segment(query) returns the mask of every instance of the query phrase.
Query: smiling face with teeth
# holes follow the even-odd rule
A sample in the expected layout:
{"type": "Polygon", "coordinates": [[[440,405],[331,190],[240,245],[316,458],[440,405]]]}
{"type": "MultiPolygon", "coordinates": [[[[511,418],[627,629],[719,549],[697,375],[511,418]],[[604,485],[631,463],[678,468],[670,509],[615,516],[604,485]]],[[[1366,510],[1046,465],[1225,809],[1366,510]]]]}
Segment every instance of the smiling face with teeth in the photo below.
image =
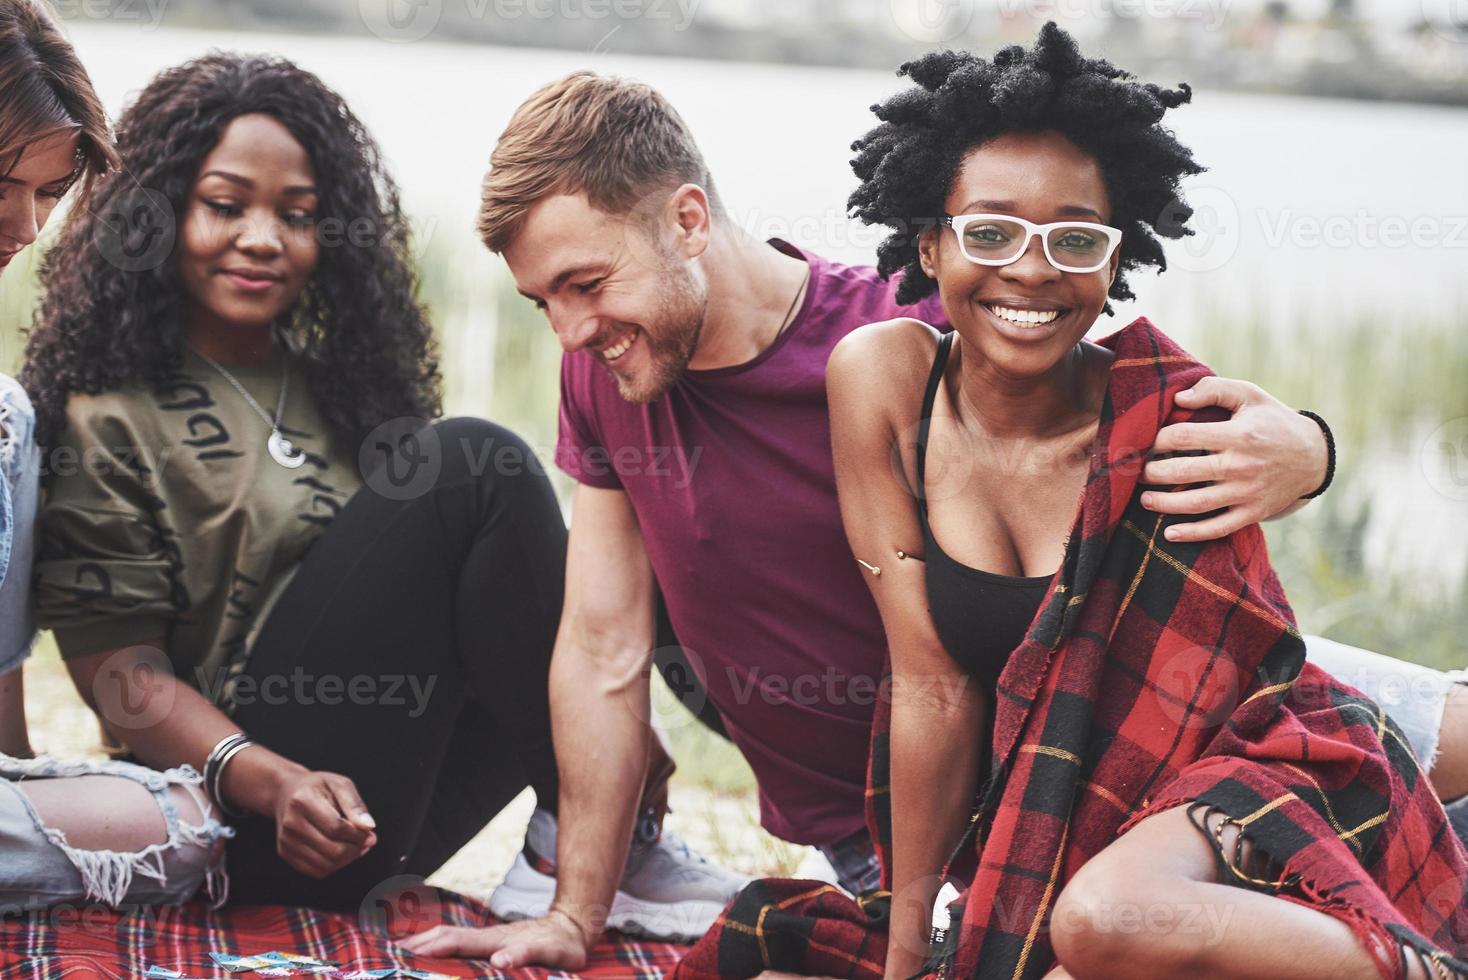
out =
{"type": "Polygon", "coordinates": [[[642,404],[660,398],[680,379],[697,349],[708,304],[707,286],[695,263],[706,244],[697,235],[678,237],[676,222],[668,226],[642,216],[613,216],[591,205],[585,193],[551,195],[537,202],[526,215],[523,226],[503,255],[520,291],[545,314],[565,352],[587,351],[609,371],[624,399],[642,404]]]}
{"type": "MultiPolygon", "coordinates": [[[[1032,238],[1025,253],[1008,266],[986,266],[967,260],[950,228],[925,232],[919,248],[924,271],[937,281],[944,308],[966,351],[995,375],[1011,379],[1034,378],[1054,370],[1082,339],[1101,313],[1120,259],[1120,250],[1114,251],[1108,264],[1094,273],[1061,272],[1048,261],[1039,238],[1032,238]]],[[[1110,218],[1110,202],[1099,163],[1057,132],[1045,131],[1004,134],[967,152],[955,175],[944,204],[949,214],[998,213],[1023,218],[1038,224],[1071,219],[1106,224],[1110,218]]]]}

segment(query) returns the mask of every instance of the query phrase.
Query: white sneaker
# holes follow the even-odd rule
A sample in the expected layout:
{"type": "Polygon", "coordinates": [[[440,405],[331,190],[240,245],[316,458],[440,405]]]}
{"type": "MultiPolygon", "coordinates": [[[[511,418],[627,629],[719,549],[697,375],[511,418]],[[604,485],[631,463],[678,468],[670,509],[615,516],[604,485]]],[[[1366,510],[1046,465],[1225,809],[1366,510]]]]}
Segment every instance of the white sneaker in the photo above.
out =
{"type": "Polygon", "coordinates": [[[797,880],[815,880],[842,887],[840,877],[829,859],[818,848],[810,847],[790,877],[797,880]]]}
{"type": "MultiPolygon", "coordinates": [[[[668,941],[691,942],[703,936],[732,898],[752,879],[706,861],[666,828],[660,834],[649,814],[638,822],[626,868],[607,919],[607,929],[668,941]]],[[[547,915],[556,889],[554,860],[557,824],[555,816],[538,808],[531,817],[524,847],[504,879],[489,898],[489,910],[503,922],[547,915]]]]}

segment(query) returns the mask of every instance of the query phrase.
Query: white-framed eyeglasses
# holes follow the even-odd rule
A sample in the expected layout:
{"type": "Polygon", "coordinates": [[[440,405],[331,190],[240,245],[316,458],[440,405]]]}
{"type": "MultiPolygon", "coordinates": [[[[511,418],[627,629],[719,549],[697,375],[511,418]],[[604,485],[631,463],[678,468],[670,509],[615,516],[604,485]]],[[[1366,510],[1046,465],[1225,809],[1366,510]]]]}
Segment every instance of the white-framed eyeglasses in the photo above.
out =
{"type": "Polygon", "coordinates": [[[1002,266],[1015,262],[1025,253],[1032,237],[1039,235],[1047,260],[1061,272],[1086,273],[1097,271],[1106,265],[1122,238],[1121,230],[1102,224],[1078,221],[1066,221],[1038,224],[1010,215],[982,213],[944,216],[940,223],[953,228],[964,256],[979,265],[1002,266]]]}

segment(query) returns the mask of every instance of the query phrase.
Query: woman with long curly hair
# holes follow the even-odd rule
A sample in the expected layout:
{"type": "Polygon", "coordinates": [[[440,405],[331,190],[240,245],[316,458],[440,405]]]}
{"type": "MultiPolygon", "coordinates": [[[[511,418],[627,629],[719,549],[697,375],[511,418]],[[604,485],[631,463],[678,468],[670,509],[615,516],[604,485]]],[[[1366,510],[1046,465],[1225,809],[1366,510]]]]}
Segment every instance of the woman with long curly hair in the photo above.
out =
{"type": "MultiPolygon", "coordinates": [[[[222,899],[217,873],[222,862],[222,839],[229,833],[202,792],[200,774],[184,766],[160,772],[123,761],[99,762],[33,758],[23,701],[23,667],[35,639],[30,592],[40,465],[33,408],[21,386],[0,374],[0,914],[22,913],[48,905],[86,901],[120,904],[181,902],[207,882],[211,896],[222,899]]],[[[90,185],[116,164],[109,124],[86,72],[47,9],[32,0],[0,0],[0,271],[36,240],[54,210],[71,192],[74,207],[85,211],[90,185]]]]}
{"type": "Polygon", "coordinates": [[[21,378],[35,402],[47,465],[35,599],[39,624],[50,627],[80,691],[127,753],[152,766],[197,766],[210,797],[238,821],[227,855],[234,899],[353,908],[381,881],[400,874],[428,875],[529,783],[548,808],[557,801],[545,679],[560,608],[566,531],[549,483],[529,448],[513,434],[481,419],[440,420],[437,358],[410,264],[408,225],[375,143],[342,99],[314,75],[283,59],[215,53],[159,73],[116,123],[121,168],[98,182],[90,208],[73,212],[41,269],[45,294],[21,378]]]}

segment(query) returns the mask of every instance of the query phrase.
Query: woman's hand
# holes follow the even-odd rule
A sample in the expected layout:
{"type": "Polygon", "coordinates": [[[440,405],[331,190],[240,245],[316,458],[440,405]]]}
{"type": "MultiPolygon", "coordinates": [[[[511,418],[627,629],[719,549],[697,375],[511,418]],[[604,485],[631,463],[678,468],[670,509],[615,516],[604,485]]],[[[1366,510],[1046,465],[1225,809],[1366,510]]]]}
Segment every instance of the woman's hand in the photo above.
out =
{"type": "Polygon", "coordinates": [[[1320,427],[1252,383],[1209,376],[1175,397],[1177,406],[1191,410],[1217,405],[1234,413],[1227,421],[1174,423],[1160,430],[1152,450],[1155,455],[1200,449],[1210,454],[1149,461],[1141,475],[1144,483],[1166,486],[1201,483],[1213,485],[1170,492],[1148,491],[1142,495],[1142,506],[1165,514],[1199,514],[1223,510],[1208,519],[1171,525],[1165,533],[1168,540],[1198,542],[1222,538],[1250,524],[1286,515],[1304,505],[1300,498],[1315,491],[1325,479],[1328,452],[1320,427]]]}
{"type": "MultiPolygon", "coordinates": [[[[69,659],[66,663],[80,694],[111,731],[119,732],[142,761],[158,769],[187,763],[202,771],[211,747],[240,728],[194,688],[175,677],[161,640],[69,659]]],[[[313,771],[256,743],[234,754],[222,773],[219,791],[228,804],[275,820],[278,854],[293,868],[312,877],[323,878],[363,855],[377,843],[375,824],[352,781],[341,774],[313,771]]]]}
{"type": "Polygon", "coordinates": [[[281,858],[294,869],[314,878],[323,878],[359,858],[377,843],[375,824],[351,780],[339,774],[302,769],[283,776],[277,784],[271,807],[277,830],[277,850],[281,858]]]}

